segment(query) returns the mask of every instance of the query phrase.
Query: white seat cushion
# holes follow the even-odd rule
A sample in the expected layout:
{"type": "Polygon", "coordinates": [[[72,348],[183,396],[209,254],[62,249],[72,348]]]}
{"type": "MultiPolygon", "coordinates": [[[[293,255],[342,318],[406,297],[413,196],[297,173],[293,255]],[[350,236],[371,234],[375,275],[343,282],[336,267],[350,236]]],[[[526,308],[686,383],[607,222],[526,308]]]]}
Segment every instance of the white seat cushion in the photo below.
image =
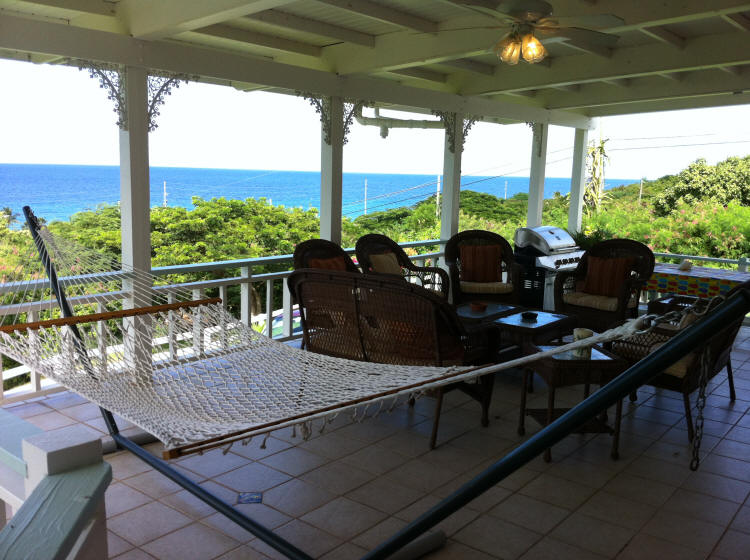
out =
{"type": "Polygon", "coordinates": [[[371,254],[369,257],[374,272],[389,274],[401,274],[402,272],[401,267],[395,254],[391,252],[378,254],[371,254]]]}
{"type": "MultiPolygon", "coordinates": [[[[591,294],[584,292],[570,292],[563,295],[563,300],[566,304],[592,308],[604,311],[616,311],[618,304],[618,298],[591,294]]],[[[634,297],[628,303],[629,308],[635,307],[638,304],[634,297]]]]}
{"type": "Polygon", "coordinates": [[[465,293],[490,294],[505,294],[513,292],[513,285],[509,283],[499,282],[471,282],[461,281],[460,284],[461,291],[465,293]]]}

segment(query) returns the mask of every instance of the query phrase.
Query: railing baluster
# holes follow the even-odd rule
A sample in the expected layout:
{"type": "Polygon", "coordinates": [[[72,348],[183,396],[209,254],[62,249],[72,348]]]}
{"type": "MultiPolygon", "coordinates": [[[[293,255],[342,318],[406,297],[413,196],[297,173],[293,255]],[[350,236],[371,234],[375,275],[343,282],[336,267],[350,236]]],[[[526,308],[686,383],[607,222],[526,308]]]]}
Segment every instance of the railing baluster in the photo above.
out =
{"type": "Polygon", "coordinates": [[[291,293],[288,286],[288,279],[284,277],[283,282],[283,337],[291,337],[293,332],[294,317],[293,316],[293,305],[291,293]]]}
{"type": "MultiPolygon", "coordinates": [[[[170,360],[176,359],[178,353],[177,338],[177,333],[175,332],[176,314],[176,310],[168,310],[168,348],[170,360]]],[[[167,294],[167,303],[175,303],[176,297],[172,291],[167,294]]]]}
{"type": "MultiPolygon", "coordinates": [[[[100,365],[99,370],[102,375],[106,375],[107,369],[107,360],[108,356],[107,351],[107,340],[106,333],[107,331],[105,321],[99,321],[96,326],[97,338],[97,344],[100,360],[100,365]]],[[[97,303],[97,312],[101,313],[107,310],[103,303],[97,303]]]]}
{"type": "MultiPolygon", "coordinates": [[[[228,338],[226,316],[225,314],[221,314],[219,327],[220,331],[220,341],[222,349],[228,349],[228,338]]],[[[228,306],[228,286],[219,286],[219,296],[222,300],[221,304],[223,309],[226,310],[228,306]]]]}
{"type": "Polygon", "coordinates": [[[250,281],[252,277],[252,267],[246,266],[241,268],[241,276],[242,280],[241,287],[241,321],[246,327],[251,327],[252,317],[252,286],[250,281]]]}
{"type": "MultiPolygon", "coordinates": [[[[193,309],[193,348],[195,356],[201,356],[204,354],[205,344],[203,338],[204,333],[202,324],[203,320],[203,311],[200,305],[193,309]]],[[[199,289],[193,289],[193,299],[198,300],[203,298],[203,290],[199,289]]]]}
{"type": "MultiPolygon", "coordinates": [[[[40,351],[38,336],[35,331],[29,331],[29,340],[30,352],[33,361],[38,360],[40,351]]],[[[32,391],[37,392],[41,390],[41,377],[35,368],[30,368],[30,379],[32,391]]],[[[35,310],[27,312],[27,321],[34,322],[39,320],[39,312],[35,310]]]]}
{"type": "Polygon", "coordinates": [[[273,330],[272,324],[273,322],[273,280],[266,280],[266,301],[265,306],[266,318],[266,322],[264,330],[264,333],[267,337],[272,338],[273,330]]]}

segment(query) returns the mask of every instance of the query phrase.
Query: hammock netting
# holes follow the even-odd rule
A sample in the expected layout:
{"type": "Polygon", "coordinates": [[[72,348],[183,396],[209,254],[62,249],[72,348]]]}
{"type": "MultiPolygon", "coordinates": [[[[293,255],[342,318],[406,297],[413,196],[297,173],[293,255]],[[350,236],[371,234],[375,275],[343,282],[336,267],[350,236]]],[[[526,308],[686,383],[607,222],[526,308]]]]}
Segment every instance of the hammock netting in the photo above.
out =
{"type": "MultiPolygon", "coordinates": [[[[219,299],[204,299],[190,284],[170,285],[148,273],[129,268],[103,254],[53,235],[43,226],[38,232],[76,320],[60,319],[63,314],[45,267],[33,249],[20,267],[4,276],[0,285],[0,351],[154,435],[169,448],[183,453],[207,449],[298,423],[308,434],[313,420],[320,419],[322,428],[332,415],[350,408],[362,418],[423,393],[428,389],[512,367],[559,350],[481,369],[389,365],[348,360],[304,351],[263,336],[234,318],[219,299]]],[[[633,334],[635,325],[626,326],[585,341],[561,347],[560,351],[633,334]]]]}

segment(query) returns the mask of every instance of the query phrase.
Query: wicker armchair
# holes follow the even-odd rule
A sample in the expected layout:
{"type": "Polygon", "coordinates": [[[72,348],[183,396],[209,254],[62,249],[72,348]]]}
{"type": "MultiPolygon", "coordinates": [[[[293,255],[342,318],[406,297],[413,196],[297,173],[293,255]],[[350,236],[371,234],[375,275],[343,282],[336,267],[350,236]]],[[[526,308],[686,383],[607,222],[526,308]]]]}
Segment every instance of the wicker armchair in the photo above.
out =
{"type": "Polygon", "coordinates": [[[368,234],[359,238],[356,244],[356,253],[358,262],[365,273],[371,273],[401,275],[407,282],[415,283],[423,287],[439,293],[447,298],[449,289],[449,277],[446,271],[438,267],[420,267],[414,264],[402,248],[394,241],[385,235],[377,234],[368,234]]]}
{"type": "Polygon", "coordinates": [[[520,267],[516,264],[510,244],[500,235],[485,230],[468,230],[459,233],[450,238],[445,247],[445,259],[450,272],[451,286],[454,304],[475,300],[497,301],[505,303],[517,303],[519,299],[520,281],[520,267]]]}
{"type": "MultiPolygon", "coordinates": [[[[653,387],[682,393],[689,440],[693,440],[694,432],[689,395],[699,388],[703,355],[708,359],[708,381],[726,368],[730,400],[734,401],[736,397],[731,360],[732,346],[742,324],[743,317],[734,322],[726,325],[693,351],[646,383],[653,387]]],[[[678,323],[658,327],[649,333],[635,335],[627,339],[613,342],[611,346],[612,352],[619,355],[632,363],[639,361],[661,346],[698,319],[697,315],[689,313],[678,323]]],[[[750,290],[750,281],[738,286],[728,293],[728,297],[738,290],[750,290]]],[[[704,300],[707,305],[712,306],[717,303],[704,300]]]]}
{"type": "Polygon", "coordinates": [[[641,290],[654,270],[654,255],[647,246],[637,241],[626,239],[611,239],[599,243],[584,253],[575,270],[559,272],[555,279],[555,308],[557,312],[577,316],[579,326],[591,328],[596,331],[603,331],[611,326],[637,314],[641,290]]]}
{"type": "MultiPolygon", "coordinates": [[[[386,275],[365,275],[346,272],[302,269],[294,271],[289,277],[288,285],[300,305],[305,347],[309,351],[350,359],[392,364],[441,366],[481,364],[486,362],[487,353],[486,341],[481,333],[468,335],[453,309],[444,298],[427,289],[386,275]]],[[[488,413],[494,376],[488,375],[472,383],[457,383],[436,390],[437,398],[430,448],[435,446],[443,395],[445,391],[457,388],[463,390],[482,405],[482,425],[488,425],[488,413]]]]}
{"type": "Polygon", "coordinates": [[[295,249],[293,256],[294,268],[297,269],[307,268],[331,270],[338,270],[352,272],[359,272],[359,269],[346,252],[337,244],[328,240],[322,239],[311,239],[298,244],[295,249]]]}

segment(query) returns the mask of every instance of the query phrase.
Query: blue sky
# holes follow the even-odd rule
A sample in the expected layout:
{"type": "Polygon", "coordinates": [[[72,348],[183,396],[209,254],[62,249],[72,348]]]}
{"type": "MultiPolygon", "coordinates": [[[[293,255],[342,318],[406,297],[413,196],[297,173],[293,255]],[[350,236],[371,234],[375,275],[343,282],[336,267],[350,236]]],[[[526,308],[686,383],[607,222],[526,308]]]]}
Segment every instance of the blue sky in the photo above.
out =
{"type": "MultiPolygon", "coordinates": [[[[320,133],[317,115],[305,100],[294,97],[260,92],[241,92],[228,87],[191,83],[176,89],[160,109],[159,128],[150,135],[150,154],[152,166],[205,167],[250,169],[319,170],[320,133]]],[[[0,163],[117,164],[119,155],[116,116],[106,94],[86,72],[73,68],[0,60],[0,163]]],[[[605,118],[600,120],[601,135],[609,140],[608,178],[655,178],[678,171],[701,156],[713,163],[732,155],[750,154],[750,133],[745,126],[750,120],[750,105],[732,107],[605,118]]],[[[387,139],[381,139],[377,128],[353,125],[345,151],[344,171],[399,173],[441,173],[443,136],[440,130],[393,129],[387,139]]],[[[478,122],[469,133],[462,166],[464,174],[491,175],[528,175],[531,135],[526,125],[503,126],[478,122]]],[[[570,176],[573,129],[552,127],[550,132],[547,176],[570,176]]],[[[599,131],[592,131],[589,138],[598,138],[599,131]]]]}

